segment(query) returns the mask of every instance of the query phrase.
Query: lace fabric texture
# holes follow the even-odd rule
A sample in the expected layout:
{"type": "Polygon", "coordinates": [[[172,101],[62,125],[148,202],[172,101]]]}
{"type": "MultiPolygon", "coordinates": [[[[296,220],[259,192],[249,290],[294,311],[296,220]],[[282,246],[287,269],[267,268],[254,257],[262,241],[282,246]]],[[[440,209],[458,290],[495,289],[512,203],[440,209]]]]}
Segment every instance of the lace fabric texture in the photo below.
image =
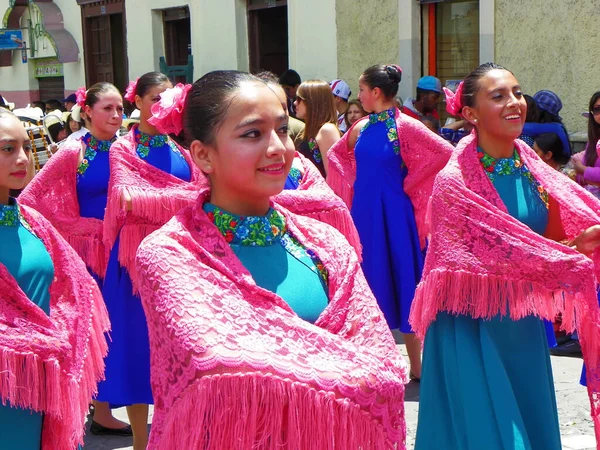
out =
{"type": "Polygon", "coordinates": [[[101,278],[103,278],[108,260],[108,253],[103,243],[103,222],[97,219],[81,217],[77,193],[77,172],[82,145],[78,140],[63,147],[44,165],[42,170],[38,173],[19,196],[19,203],[30,207],[41,213],[61,234],[76,251],[90,269],[101,278]]]}
{"type": "MultiPolygon", "coordinates": [[[[597,436],[599,421],[600,360],[598,356],[600,339],[600,315],[596,294],[597,279],[600,268],[597,251],[591,259],[564,245],[539,235],[508,214],[507,210],[480,163],[477,154],[477,137],[474,133],[461,141],[447,166],[442,170],[435,181],[430,208],[431,235],[422,280],[417,289],[411,312],[411,325],[419,336],[424,337],[428,326],[440,311],[488,319],[498,314],[509,315],[515,321],[530,314],[553,321],[557,313],[562,313],[562,328],[570,332],[577,329],[588,366],[588,386],[597,436]]],[[[566,239],[573,239],[589,227],[600,223],[600,204],[594,197],[558,172],[543,163],[526,144],[516,139],[515,146],[523,162],[550,198],[550,222],[559,222],[566,239]]]]}
{"type": "Polygon", "coordinates": [[[166,225],[143,241],[137,256],[137,266],[140,273],[141,295],[148,321],[151,349],[152,383],[156,406],[149,448],[264,449],[404,448],[404,384],[407,380],[407,367],[398,352],[384,318],[364,278],[355,252],[335,229],[312,219],[295,215],[275,203],[275,208],[284,215],[290,230],[304,245],[315,251],[329,272],[330,303],[314,325],[300,319],[280,297],[257,286],[249,273],[235,256],[227,242],[201,208],[208,195],[202,193],[196,204],[181,211],[166,225]]]}
{"type": "Polygon", "coordinates": [[[84,264],[74,251],[45,218],[30,208],[22,205],[21,212],[34,232],[43,242],[53,260],[56,276],[50,288],[50,315],[48,316],[28,298],[4,266],[0,264],[0,364],[0,396],[3,403],[8,401],[15,406],[43,412],[42,450],[71,450],[83,442],[85,416],[98,382],[104,375],[104,357],[107,351],[107,345],[104,334],[109,328],[108,317],[100,291],[84,264]]]}
{"type": "MultiPolygon", "coordinates": [[[[428,232],[426,221],[427,206],[432,192],[434,179],[437,174],[446,164],[454,149],[449,143],[442,138],[434,134],[418,121],[401,113],[396,109],[395,113],[397,134],[400,147],[400,153],[402,161],[407,167],[408,173],[404,180],[404,190],[411,200],[414,210],[417,227],[422,247],[424,248],[428,232]]],[[[361,121],[357,121],[353,126],[328,152],[329,167],[327,182],[332,188],[334,192],[342,198],[349,208],[352,204],[354,182],[356,177],[356,162],[354,158],[353,150],[349,148],[349,138],[355,126],[359,125],[361,121]]]]}
{"type": "Polygon", "coordinates": [[[188,151],[180,146],[176,146],[189,165],[192,177],[190,182],[184,181],[148,163],[139,157],[136,152],[135,127],[129,133],[116,141],[111,147],[110,160],[111,177],[109,183],[108,200],[104,223],[103,237],[106,248],[111,250],[120,232],[119,262],[127,271],[132,281],[134,292],[138,292],[138,274],[135,268],[135,254],[143,239],[168,221],[181,209],[194,203],[202,187],[208,182],[193,162],[188,151]],[[122,195],[126,190],[132,198],[132,211],[125,211],[122,205],[122,195]]]}

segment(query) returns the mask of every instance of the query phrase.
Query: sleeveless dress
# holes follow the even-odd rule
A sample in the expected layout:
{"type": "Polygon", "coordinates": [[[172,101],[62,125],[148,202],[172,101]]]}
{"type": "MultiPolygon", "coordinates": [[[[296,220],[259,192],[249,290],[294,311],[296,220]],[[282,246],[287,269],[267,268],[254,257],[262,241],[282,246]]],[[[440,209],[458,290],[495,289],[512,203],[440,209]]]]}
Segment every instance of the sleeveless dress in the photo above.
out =
{"type": "MultiPolygon", "coordinates": [[[[111,322],[111,338],[108,355],[105,359],[105,380],[99,383],[97,400],[109,402],[112,408],[135,404],[154,404],[150,382],[150,351],[147,324],[141,300],[138,295],[134,295],[131,279],[126,269],[121,266],[118,259],[119,237],[111,250],[103,287],[103,294],[111,322]]],[[[191,181],[191,170],[184,157],[167,135],[151,136],[141,132],[136,127],[135,136],[137,146],[136,150],[138,157],[155,167],[186,181],[191,181]]]]}
{"type": "Polygon", "coordinates": [[[286,229],[285,218],[272,207],[265,216],[250,216],[242,217],[225,211],[210,203],[205,203],[203,209],[228,242],[232,250],[252,276],[257,285],[280,296],[300,318],[313,324],[328,304],[327,271],[314,252],[306,248],[286,229]]]}
{"type": "Polygon", "coordinates": [[[355,146],[356,176],[351,214],[359,234],[363,250],[363,258],[362,267],[366,278],[391,329],[399,329],[404,333],[413,333],[408,321],[410,310],[416,287],[421,277],[424,259],[419,240],[412,202],[402,187],[408,171],[402,161],[395,120],[395,109],[391,109],[378,114],[370,114],[368,123],[362,129],[355,146]]]}
{"type": "Polygon", "coordinates": [[[317,168],[323,177],[326,177],[324,162],[319,148],[316,139],[312,138],[307,141],[303,140],[300,144],[298,150],[301,154],[311,161],[317,168]]]}
{"type": "MultiPolygon", "coordinates": [[[[497,450],[561,450],[561,446],[557,407],[548,347],[543,322],[532,315],[517,321],[499,315],[490,320],[476,319],[466,315],[453,315],[442,311],[430,326],[425,336],[422,375],[420,386],[420,406],[415,450],[455,450],[474,449],[497,450]]],[[[487,174],[507,208],[509,214],[540,234],[544,232],[548,224],[547,196],[521,161],[516,151],[513,158],[494,159],[478,150],[479,155],[487,174]]]]}
{"type": "MultiPolygon", "coordinates": [[[[18,204],[11,198],[8,205],[0,205],[0,264],[4,265],[30,300],[40,307],[46,314],[50,315],[50,286],[54,277],[54,266],[50,256],[43,243],[35,234],[20,213],[18,204]]],[[[31,450],[40,448],[43,418],[43,414],[26,409],[14,408],[9,405],[0,405],[0,447],[12,450],[31,450]]]]}

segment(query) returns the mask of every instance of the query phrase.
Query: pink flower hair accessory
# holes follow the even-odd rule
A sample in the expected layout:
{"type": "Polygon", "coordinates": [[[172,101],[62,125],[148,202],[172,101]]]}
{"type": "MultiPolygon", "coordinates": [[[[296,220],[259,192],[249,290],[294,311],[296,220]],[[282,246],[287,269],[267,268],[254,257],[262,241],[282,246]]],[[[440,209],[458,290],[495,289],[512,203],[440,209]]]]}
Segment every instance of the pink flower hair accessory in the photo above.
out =
{"type": "Polygon", "coordinates": [[[192,87],[191,83],[184,85],[179,83],[175,86],[167,90],[160,94],[160,101],[154,104],[151,109],[152,116],[147,120],[150,124],[158,129],[161,133],[178,135],[183,130],[183,111],[185,106],[185,102],[189,91],[192,87]]]}
{"type": "Polygon", "coordinates": [[[127,100],[131,103],[135,103],[135,99],[137,87],[137,82],[138,84],[139,77],[138,77],[134,80],[130,81],[123,98],[127,100]]]}
{"type": "Polygon", "coordinates": [[[446,108],[447,112],[454,116],[460,116],[463,107],[462,102],[463,81],[461,81],[458,86],[455,93],[445,87],[443,89],[445,95],[446,101],[446,108]]]}
{"type": "Polygon", "coordinates": [[[83,107],[85,103],[87,96],[87,91],[85,87],[85,86],[78,88],[75,93],[76,97],[76,103],[78,106],[83,107]]]}

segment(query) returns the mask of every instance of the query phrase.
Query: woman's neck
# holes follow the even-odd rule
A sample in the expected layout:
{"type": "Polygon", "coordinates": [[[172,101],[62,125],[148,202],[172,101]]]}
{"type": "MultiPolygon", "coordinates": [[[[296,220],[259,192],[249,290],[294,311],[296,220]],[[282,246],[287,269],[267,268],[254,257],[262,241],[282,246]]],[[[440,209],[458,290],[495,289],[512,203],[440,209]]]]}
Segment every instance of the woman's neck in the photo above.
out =
{"type": "Polygon", "coordinates": [[[90,134],[97,139],[101,141],[108,141],[115,137],[115,134],[111,134],[94,129],[90,129],[90,134]]]}
{"type": "Polygon", "coordinates": [[[393,101],[386,101],[382,102],[379,102],[376,106],[375,104],[375,109],[372,113],[378,114],[384,111],[386,111],[394,107],[394,105],[393,101]]]}
{"type": "Polygon", "coordinates": [[[10,192],[9,188],[1,187],[0,190],[0,205],[8,205],[10,196],[9,193],[10,192]]]}
{"type": "Polygon", "coordinates": [[[155,127],[151,125],[145,120],[141,120],[138,126],[138,130],[143,133],[153,136],[161,134],[155,127]]]}
{"type": "Polygon", "coordinates": [[[212,191],[209,202],[217,207],[235,215],[242,216],[264,216],[268,213],[270,206],[270,198],[251,201],[249,202],[245,200],[241,201],[233,198],[227,195],[219,195],[219,193],[212,191]]]}
{"type": "Polygon", "coordinates": [[[477,130],[478,136],[478,146],[488,155],[496,159],[503,158],[509,158],[513,156],[515,147],[514,139],[507,138],[505,139],[501,139],[495,136],[492,136],[485,132],[486,131],[477,130]]]}

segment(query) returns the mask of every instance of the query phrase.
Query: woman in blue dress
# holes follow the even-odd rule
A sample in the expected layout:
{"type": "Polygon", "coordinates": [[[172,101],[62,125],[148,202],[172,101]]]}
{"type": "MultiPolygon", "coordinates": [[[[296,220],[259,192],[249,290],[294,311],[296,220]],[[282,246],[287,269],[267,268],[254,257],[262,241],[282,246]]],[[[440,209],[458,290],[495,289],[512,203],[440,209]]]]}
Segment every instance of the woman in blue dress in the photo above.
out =
{"type": "MultiPolygon", "coordinates": [[[[500,313],[488,319],[474,317],[471,313],[449,313],[446,306],[439,306],[437,298],[419,297],[419,303],[415,305],[411,322],[418,328],[423,317],[432,309],[437,312],[425,335],[419,417],[415,450],[447,449],[452,450],[475,449],[498,450],[561,450],[561,442],[551,364],[544,325],[534,313],[515,321],[508,312],[500,313]]],[[[466,172],[471,170],[465,161],[473,159],[475,168],[482,171],[483,180],[487,177],[510,215],[537,233],[548,237],[565,235],[563,231],[557,229],[555,214],[558,206],[532,174],[515,144],[524,123],[527,106],[518,82],[512,73],[489,62],[474,70],[465,80],[457,95],[462,101],[459,112],[476,127],[476,134],[471,136],[458,148],[459,154],[451,163],[459,167],[451,173],[475,195],[481,185],[466,172]],[[477,159],[468,155],[476,151],[481,168],[477,167],[477,159]]],[[[468,247],[473,260],[477,260],[481,248],[493,248],[494,233],[477,235],[478,229],[460,231],[441,226],[434,230],[431,241],[433,250],[445,233],[460,246],[468,247]]],[[[455,311],[471,311],[468,305],[494,305],[491,287],[487,298],[454,298],[448,289],[440,287],[442,295],[455,311]]],[[[432,257],[426,263],[433,273],[442,272],[454,264],[441,253],[432,257]]],[[[456,282],[468,286],[470,273],[463,270],[457,276],[456,282]]],[[[515,298],[509,304],[518,306],[527,299],[515,298]]],[[[459,267],[465,256],[456,255],[455,265],[459,267]]],[[[491,265],[502,267],[500,262],[493,263],[495,255],[490,255],[491,265]]],[[[471,200],[456,195],[463,203],[471,200]]],[[[432,215],[440,216],[445,213],[437,210],[432,215]]],[[[484,273],[490,279],[500,275],[484,273]]],[[[474,223],[479,218],[469,216],[474,223]]]]}
{"type": "Polygon", "coordinates": [[[140,122],[126,135],[113,144],[110,160],[111,176],[108,206],[105,218],[105,241],[111,250],[103,288],[104,295],[112,326],[111,341],[106,362],[106,380],[99,385],[98,399],[117,405],[126,405],[134,437],[133,446],[135,450],[145,449],[148,442],[147,422],[148,418],[148,404],[154,404],[150,382],[150,355],[147,324],[135,281],[136,270],[127,261],[127,255],[134,256],[138,245],[144,237],[167,222],[185,204],[186,198],[191,203],[196,197],[192,181],[197,182],[199,173],[191,169],[191,161],[186,150],[180,147],[166,134],[162,134],[148,121],[152,116],[152,106],[159,102],[161,94],[173,85],[163,73],[151,72],[145,74],[132,84],[126,95],[140,111],[140,122]],[[153,215],[147,211],[159,211],[153,215]]]}
{"type": "Polygon", "coordinates": [[[107,348],[101,337],[109,325],[100,293],[80,259],[53,227],[35,211],[19,204],[15,198],[9,197],[9,190],[24,188],[31,155],[31,142],[19,120],[10,112],[0,108],[0,243],[0,302],[8,302],[0,306],[0,320],[3,331],[0,341],[0,367],[20,370],[4,370],[4,376],[0,375],[3,403],[0,407],[0,447],[13,450],[38,450],[42,448],[75,448],[77,443],[83,443],[84,416],[97,379],[102,375],[103,367],[85,361],[97,357],[100,362],[107,348]],[[70,402],[53,402],[49,400],[59,387],[65,390],[59,395],[70,396],[70,402]],[[73,392],[66,392],[68,383],[73,387],[73,392]],[[15,333],[26,335],[26,341],[15,333]],[[53,369],[57,371],[50,380],[53,369]],[[31,363],[32,356],[37,363],[31,363]]]}
{"type": "MultiPolygon", "coordinates": [[[[122,96],[116,87],[110,83],[102,82],[91,86],[85,93],[80,106],[90,124],[90,129],[81,139],[65,145],[49,161],[28,186],[21,196],[23,202],[42,213],[70,243],[82,258],[101,289],[106,265],[106,253],[103,245],[102,228],[107,200],[109,176],[109,150],[122,123],[123,105],[122,96]]],[[[132,432],[128,425],[112,416],[108,402],[95,401],[91,433],[100,435],[107,434],[131,436],[132,432]]]]}
{"type": "Polygon", "coordinates": [[[404,151],[411,152],[414,148],[400,148],[401,140],[408,147],[447,147],[447,152],[440,152],[440,158],[447,162],[452,146],[429,130],[419,122],[405,116],[393,105],[401,77],[401,71],[398,66],[381,64],[368,68],[359,79],[359,98],[365,110],[372,114],[362,119],[351,129],[348,146],[356,161],[356,175],[351,211],[363,248],[363,269],[366,278],[391,329],[398,329],[403,332],[411,367],[411,377],[418,380],[421,375],[421,364],[420,343],[413,333],[408,321],[410,310],[416,287],[420,280],[424,258],[418,233],[413,204],[403,187],[408,171],[401,156],[404,151]],[[399,136],[398,123],[406,123],[404,134],[399,136]]]}

